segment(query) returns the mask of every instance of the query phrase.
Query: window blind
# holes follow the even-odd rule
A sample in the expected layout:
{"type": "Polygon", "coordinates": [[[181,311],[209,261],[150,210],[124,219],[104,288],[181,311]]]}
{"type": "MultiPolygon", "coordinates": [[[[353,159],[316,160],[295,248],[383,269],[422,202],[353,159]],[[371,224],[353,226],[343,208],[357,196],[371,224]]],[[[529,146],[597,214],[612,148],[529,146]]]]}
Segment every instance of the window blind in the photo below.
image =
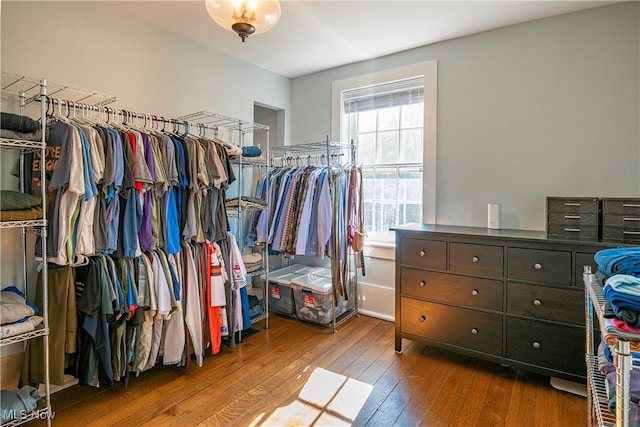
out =
{"type": "Polygon", "coordinates": [[[414,103],[419,103],[424,101],[424,76],[385,83],[342,91],[343,107],[345,113],[352,113],[385,108],[408,105],[414,103]]]}

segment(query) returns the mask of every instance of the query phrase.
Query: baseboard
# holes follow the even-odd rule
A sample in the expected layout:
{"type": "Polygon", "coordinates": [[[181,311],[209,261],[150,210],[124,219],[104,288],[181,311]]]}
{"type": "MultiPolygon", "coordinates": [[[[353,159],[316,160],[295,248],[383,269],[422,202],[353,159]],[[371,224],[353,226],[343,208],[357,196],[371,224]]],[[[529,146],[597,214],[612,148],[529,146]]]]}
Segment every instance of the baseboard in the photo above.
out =
{"type": "Polygon", "coordinates": [[[358,282],[358,308],[361,313],[369,316],[391,321],[395,321],[395,289],[380,286],[374,284],[358,282]]]}
{"type": "Polygon", "coordinates": [[[371,317],[377,318],[388,321],[393,322],[395,321],[394,316],[385,315],[377,312],[371,311],[365,309],[361,309],[359,308],[357,313],[371,317]]]}

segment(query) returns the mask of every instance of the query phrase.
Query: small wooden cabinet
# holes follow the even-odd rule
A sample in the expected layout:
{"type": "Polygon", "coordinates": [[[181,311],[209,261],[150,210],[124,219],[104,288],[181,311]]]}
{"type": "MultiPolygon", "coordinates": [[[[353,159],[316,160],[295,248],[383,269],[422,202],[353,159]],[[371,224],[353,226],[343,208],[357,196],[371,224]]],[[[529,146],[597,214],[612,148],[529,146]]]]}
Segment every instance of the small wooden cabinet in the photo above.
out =
{"type": "Polygon", "coordinates": [[[555,238],[578,240],[598,240],[600,232],[600,219],[601,215],[600,204],[600,199],[596,197],[580,198],[547,197],[547,231],[549,236],[555,238]]]}
{"type": "Polygon", "coordinates": [[[633,244],[640,244],[640,198],[630,198],[626,199],[620,198],[605,198],[602,200],[603,222],[603,240],[633,244]]]}
{"type": "Polygon", "coordinates": [[[396,320],[395,347],[397,352],[402,352],[402,338],[419,341],[441,348],[540,373],[577,381],[586,378],[584,359],[584,341],[585,327],[584,304],[585,299],[582,277],[583,265],[597,266],[592,257],[598,250],[613,246],[609,243],[552,239],[544,232],[513,230],[491,230],[483,228],[413,224],[396,228],[396,320]]]}

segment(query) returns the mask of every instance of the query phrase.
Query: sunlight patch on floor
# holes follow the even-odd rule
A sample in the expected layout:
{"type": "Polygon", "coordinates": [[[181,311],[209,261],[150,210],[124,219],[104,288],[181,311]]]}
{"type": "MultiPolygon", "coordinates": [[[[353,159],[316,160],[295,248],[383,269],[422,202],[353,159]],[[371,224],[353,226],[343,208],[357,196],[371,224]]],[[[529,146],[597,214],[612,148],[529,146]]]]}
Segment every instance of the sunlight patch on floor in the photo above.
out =
{"type": "Polygon", "coordinates": [[[334,427],[343,426],[349,426],[359,413],[373,389],[373,386],[342,375],[331,372],[321,368],[316,368],[300,392],[297,399],[289,405],[277,409],[263,422],[255,422],[251,425],[287,427],[300,426],[330,426],[334,427]]]}

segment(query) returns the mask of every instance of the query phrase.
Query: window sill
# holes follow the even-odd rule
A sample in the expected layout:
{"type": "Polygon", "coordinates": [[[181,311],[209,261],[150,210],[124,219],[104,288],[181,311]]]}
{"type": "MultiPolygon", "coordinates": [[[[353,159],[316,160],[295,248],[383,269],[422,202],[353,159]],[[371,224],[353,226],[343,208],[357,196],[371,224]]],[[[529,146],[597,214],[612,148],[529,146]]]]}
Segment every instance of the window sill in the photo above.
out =
{"type": "Polygon", "coordinates": [[[390,242],[366,242],[364,250],[364,255],[367,257],[380,259],[395,260],[395,244],[390,242]]]}

